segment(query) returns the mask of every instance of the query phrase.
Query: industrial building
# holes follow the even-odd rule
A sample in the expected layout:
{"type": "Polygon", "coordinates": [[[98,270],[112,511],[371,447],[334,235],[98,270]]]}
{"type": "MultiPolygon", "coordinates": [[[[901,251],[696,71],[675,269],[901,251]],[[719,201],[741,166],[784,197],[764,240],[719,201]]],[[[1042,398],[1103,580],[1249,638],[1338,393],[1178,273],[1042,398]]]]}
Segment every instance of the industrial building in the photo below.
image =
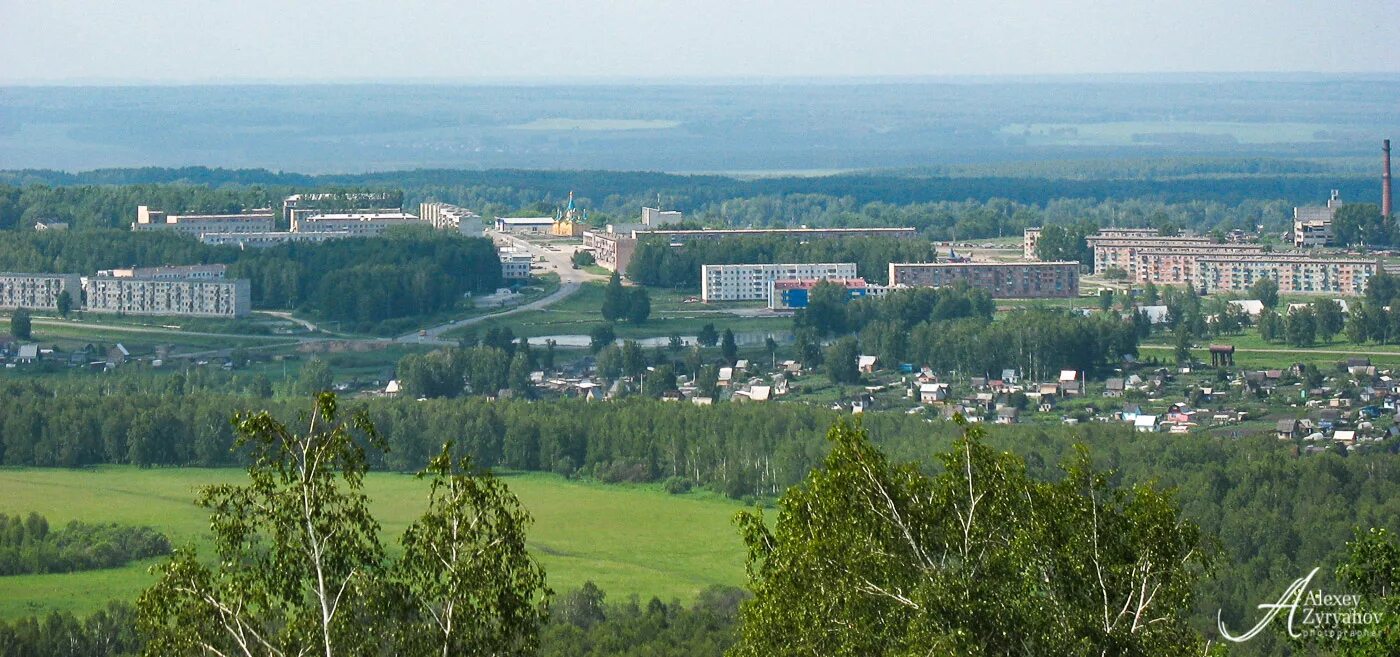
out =
{"type": "Polygon", "coordinates": [[[419,218],[437,229],[458,231],[461,235],[476,236],[481,236],[485,229],[485,223],[481,216],[469,210],[454,205],[437,202],[425,202],[420,204],[419,218]]]}
{"type": "Polygon", "coordinates": [[[940,287],[965,283],[972,287],[986,290],[995,298],[1052,298],[1077,297],[1079,293],[1079,262],[967,262],[963,263],[889,263],[889,283],[893,286],[926,287],[940,287]]]}
{"type": "Polygon", "coordinates": [[[552,217],[546,216],[542,217],[495,217],[495,231],[512,234],[535,233],[549,234],[552,230],[556,219],[552,217]]]}
{"type": "Polygon", "coordinates": [[[247,279],[225,280],[174,280],[102,276],[83,278],[82,285],[84,296],[83,307],[87,312],[135,315],[177,315],[182,316],[232,318],[246,316],[251,312],[250,285],[247,279]]]}
{"type": "Polygon", "coordinates": [[[268,232],[274,230],[274,215],[271,209],[248,210],[232,214],[201,214],[180,215],[170,214],[141,205],[137,209],[137,220],[132,226],[132,231],[169,230],[197,236],[207,233],[239,233],[268,232]]]}
{"type": "Polygon", "coordinates": [[[1338,190],[1332,190],[1330,198],[1325,206],[1299,206],[1294,208],[1293,237],[1294,247],[1328,246],[1333,240],[1333,223],[1337,211],[1343,204],[1338,190]]]}
{"type": "Polygon", "coordinates": [[[857,277],[856,263],[802,263],[798,264],[749,264],[703,265],[701,275],[701,298],[705,303],[720,301],[769,300],[770,283],[780,281],[842,279],[852,279],[857,277]]]}
{"type": "MultiPolygon", "coordinates": [[[[807,308],[812,288],[824,281],[817,279],[805,279],[801,280],[783,280],[769,282],[768,305],[769,310],[790,310],[807,308]]],[[[865,297],[879,297],[887,293],[891,287],[871,284],[861,278],[851,279],[826,279],[826,282],[841,286],[846,289],[848,299],[852,300],[865,297]]]]}
{"type": "Polygon", "coordinates": [[[1354,296],[1363,294],[1369,278],[1381,269],[1378,260],[1351,258],[1320,258],[1294,254],[1259,254],[1253,255],[1212,256],[1201,257],[1196,261],[1200,289],[1205,293],[1248,291],[1261,278],[1270,278],[1277,282],[1280,294],[1334,294],[1354,296]]]}
{"type": "Polygon", "coordinates": [[[75,274],[13,273],[0,273],[0,308],[7,309],[24,308],[34,310],[57,310],[59,297],[64,291],[68,292],[73,308],[78,308],[81,302],[81,278],[75,274]]]}

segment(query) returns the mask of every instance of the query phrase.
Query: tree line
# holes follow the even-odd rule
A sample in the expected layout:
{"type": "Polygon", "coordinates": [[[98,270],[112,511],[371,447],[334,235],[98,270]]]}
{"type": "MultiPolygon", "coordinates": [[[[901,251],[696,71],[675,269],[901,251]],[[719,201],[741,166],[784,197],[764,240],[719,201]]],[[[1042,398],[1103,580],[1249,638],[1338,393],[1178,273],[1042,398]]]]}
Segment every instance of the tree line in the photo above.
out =
{"type": "Polygon", "coordinates": [[[114,523],[94,524],[73,521],[58,529],[51,529],[45,516],[32,512],[27,516],[0,514],[0,576],[27,574],[61,573],[117,567],[133,561],[171,553],[171,545],[164,535],[149,527],[119,525],[114,523]]]}
{"type": "Polygon", "coordinates": [[[344,239],[315,244],[290,243],[272,247],[241,250],[234,247],[203,245],[195,237],[160,231],[105,230],[14,233],[0,244],[0,271],[65,272],[89,275],[101,269],[166,265],[228,264],[230,278],[249,278],[252,304],[258,308],[307,311],[327,320],[355,323],[348,328],[366,328],[382,321],[434,313],[456,305],[465,293],[494,292],[502,283],[499,259],[489,240],[448,234],[424,228],[394,230],[382,239],[344,239]]]}

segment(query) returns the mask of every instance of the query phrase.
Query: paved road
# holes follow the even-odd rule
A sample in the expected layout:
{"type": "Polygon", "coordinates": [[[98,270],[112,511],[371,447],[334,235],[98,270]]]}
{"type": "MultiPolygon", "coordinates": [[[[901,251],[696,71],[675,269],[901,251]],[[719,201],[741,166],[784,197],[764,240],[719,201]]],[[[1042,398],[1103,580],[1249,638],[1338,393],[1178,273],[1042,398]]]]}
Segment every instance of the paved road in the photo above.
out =
{"type": "Polygon", "coordinates": [[[98,323],[83,321],[34,318],[31,322],[35,325],[107,330],[134,333],[160,334],[186,336],[247,339],[258,340],[275,340],[286,336],[240,334],[209,332],[187,331],[183,330],[129,325],[98,323]]]}
{"type": "Polygon", "coordinates": [[[566,298],[576,292],[587,281],[606,281],[606,277],[572,267],[571,257],[576,247],[571,245],[558,245],[553,251],[545,245],[533,243],[514,236],[488,231],[488,235],[499,245],[511,247],[528,252],[535,259],[544,258],[545,262],[536,264],[542,267],[541,273],[558,273],[561,283],[559,289],[543,298],[498,312],[479,315],[423,329],[423,333],[415,332],[396,337],[395,341],[401,343],[442,345],[456,343],[441,337],[445,332],[456,328],[473,325],[488,320],[545,308],[566,298]]]}

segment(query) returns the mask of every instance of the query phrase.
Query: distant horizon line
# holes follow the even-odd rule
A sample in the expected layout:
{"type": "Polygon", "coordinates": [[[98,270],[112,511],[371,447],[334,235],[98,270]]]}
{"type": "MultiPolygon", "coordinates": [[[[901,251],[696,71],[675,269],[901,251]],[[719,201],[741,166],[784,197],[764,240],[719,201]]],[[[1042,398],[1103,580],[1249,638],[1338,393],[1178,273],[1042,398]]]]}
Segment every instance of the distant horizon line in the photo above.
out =
{"type": "Polygon", "coordinates": [[[1114,82],[1226,80],[1280,80],[1284,79],[1325,81],[1331,79],[1362,80],[1400,80],[1400,71],[1356,71],[1336,72],[1314,71],[1142,71],[1144,72],[951,74],[820,76],[806,75],[778,76],[692,76],[670,77],[644,76],[502,76],[471,78],[432,77],[300,78],[270,78],[254,77],[169,79],[115,78],[36,79],[32,78],[0,79],[0,88],[64,88],[298,86],[700,86],[741,86],[778,84],[825,85],[924,83],[960,83],[964,84],[1065,82],[1070,81],[1110,83],[1114,82]]]}

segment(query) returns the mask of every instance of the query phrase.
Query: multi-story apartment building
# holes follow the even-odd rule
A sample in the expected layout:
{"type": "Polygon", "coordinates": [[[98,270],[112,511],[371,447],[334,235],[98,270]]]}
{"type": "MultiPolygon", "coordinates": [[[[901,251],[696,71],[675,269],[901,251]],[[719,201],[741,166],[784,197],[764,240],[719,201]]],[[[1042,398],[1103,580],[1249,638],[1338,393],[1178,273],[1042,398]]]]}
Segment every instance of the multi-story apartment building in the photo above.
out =
{"type": "Polygon", "coordinates": [[[82,288],[80,276],[72,274],[13,273],[0,273],[0,308],[7,309],[24,308],[34,310],[56,310],[61,293],[67,290],[73,308],[78,308],[81,302],[82,288]]]}
{"type": "Polygon", "coordinates": [[[169,230],[199,236],[206,233],[241,233],[268,232],[274,230],[274,215],[271,209],[246,210],[240,213],[230,214],[179,215],[169,214],[142,205],[137,208],[137,220],[132,226],[133,231],[160,230],[169,230]]]}
{"type": "Polygon", "coordinates": [[[654,227],[682,223],[684,219],[683,213],[679,211],[663,211],[658,208],[643,207],[641,215],[641,225],[648,227],[654,227]]]}
{"type": "Polygon", "coordinates": [[[361,212],[316,214],[300,218],[293,232],[312,233],[320,232],[347,233],[353,237],[372,237],[381,235],[386,231],[394,227],[421,225],[422,223],[418,216],[400,211],[388,212],[361,212]]]}
{"type": "Polygon", "coordinates": [[[892,286],[927,287],[940,287],[964,283],[987,291],[995,298],[1043,298],[1076,297],[1079,292],[1079,262],[966,262],[962,263],[889,263],[889,281],[892,286]]]}
{"type": "Polygon", "coordinates": [[[143,278],[157,280],[222,280],[227,272],[227,264],[209,264],[207,265],[165,266],[103,270],[97,271],[97,276],[102,277],[125,278],[143,278]]]}
{"type": "Polygon", "coordinates": [[[1360,295],[1364,293],[1368,279],[1381,269],[1377,260],[1350,258],[1320,258],[1294,254],[1260,254],[1256,255],[1215,256],[1202,257],[1197,260],[1198,278],[1204,293],[1248,291],[1260,278],[1270,278],[1278,282],[1279,292],[1285,294],[1325,294],[1360,295]]]}
{"type": "MultiPolygon", "coordinates": [[[[815,279],[783,280],[769,282],[768,305],[769,310],[788,310],[805,308],[809,305],[810,291],[822,280],[815,279]]],[[[878,297],[884,295],[892,288],[885,286],[870,284],[862,278],[852,279],[828,279],[828,282],[845,287],[848,299],[856,299],[866,297],[878,297]]]]}
{"type": "Polygon", "coordinates": [[[425,202],[420,204],[420,219],[438,229],[459,231],[462,235],[481,236],[485,229],[485,224],[483,218],[470,210],[453,205],[436,202],[425,202]]]}
{"type": "Polygon", "coordinates": [[[775,281],[794,280],[852,279],[857,277],[856,263],[801,263],[797,264],[753,264],[703,265],[701,274],[702,292],[701,297],[703,302],[754,300],[769,300],[770,284],[775,281]]]}
{"type": "Polygon", "coordinates": [[[1160,249],[1146,249],[1135,252],[1131,267],[1127,268],[1134,281],[1140,283],[1153,283],[1159,285],[1188,285],[1199,287],[1197,276],[1197,261],[1203,257],[1221,257],[1239,255],[1252,255],[1264,253],[1262,247],[1255,245],[1233,244],[1213,244],[1208,247],[1183,247],[1160,249]]]}
{"type": "Polygon", "coordinates": [[[1162,250],[1182,248],[1210,248],[1215,245],[1209,238],[1199,237],[1103,237],[1096,235],[1087,237],[1088,244],[1094,251],[1094,273],[1102,276],[1109,268],[1118,268],[1128,272],[1131,278],[1136,279],[1134,272],[1136,253],[1145,250],[1162,250]]]}
{"type": "Polygon", "coordinates": [[[1338,190],[1332,190],[1330,198],[1325,206],[1299,206],[1294,208],[1293,238],[1295,247],[1326,246],[1333,240],[1333,223],[1337,211],[1343,204],[1338,190]]]}
{"type": "Polygon", "coordinates": [[[247,316],[251,309],[249,281],[245,279],[227,280],[179,280],[102,276],[83,278],[84,307],[88,312],[139,315],[168,315],[230,318],[247,316]]]}
{"type": "Polygon", "coordinates": [[[584,231],[583,236],[583,247],[592,253],[597,263],[608,270],[625,273],[636,247],[637,240],[626,234],[615,233],[610,231],[584,231]]]}

